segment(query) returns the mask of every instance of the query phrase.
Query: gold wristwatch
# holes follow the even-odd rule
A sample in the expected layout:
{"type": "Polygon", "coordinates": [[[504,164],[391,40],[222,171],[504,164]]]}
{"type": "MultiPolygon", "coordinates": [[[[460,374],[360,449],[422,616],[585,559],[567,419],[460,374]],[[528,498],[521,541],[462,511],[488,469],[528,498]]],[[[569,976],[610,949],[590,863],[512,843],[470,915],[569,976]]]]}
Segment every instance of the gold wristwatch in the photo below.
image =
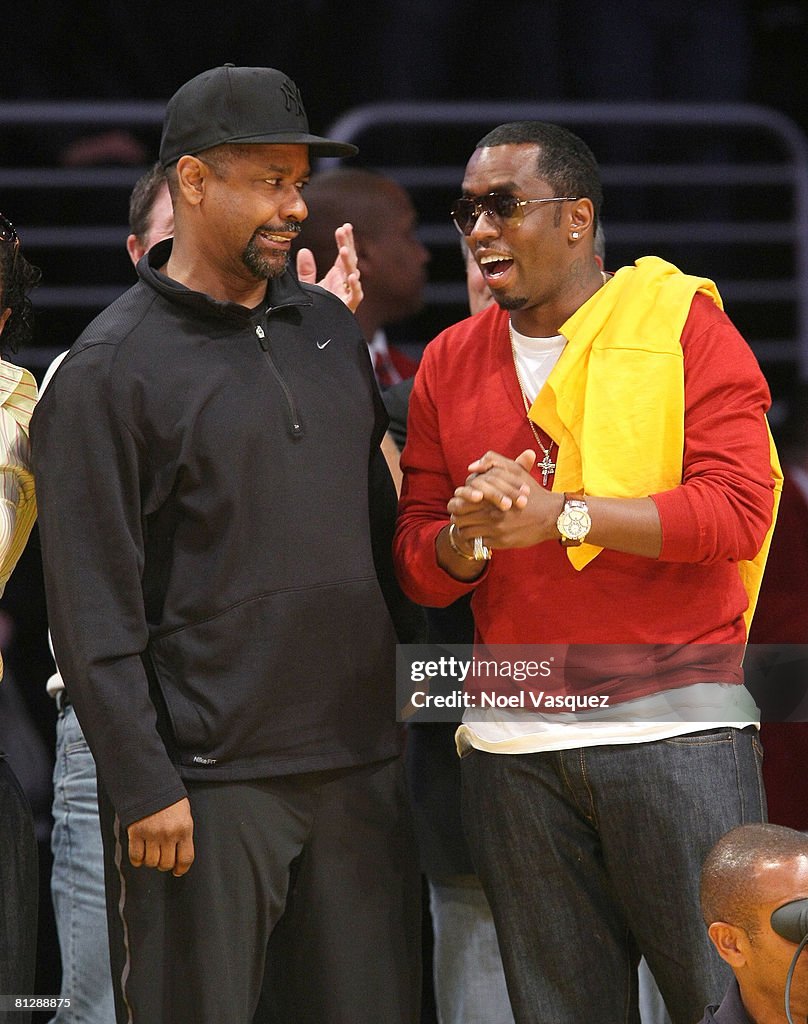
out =
{"type": "Polygon", "coordinates": [[[582,491],[564,494],[564,506],[556,521],[557,528],[559,532],[561,545],[565,547],[580,545],[589,533],[592,524],[587,505],[582,491]]]}

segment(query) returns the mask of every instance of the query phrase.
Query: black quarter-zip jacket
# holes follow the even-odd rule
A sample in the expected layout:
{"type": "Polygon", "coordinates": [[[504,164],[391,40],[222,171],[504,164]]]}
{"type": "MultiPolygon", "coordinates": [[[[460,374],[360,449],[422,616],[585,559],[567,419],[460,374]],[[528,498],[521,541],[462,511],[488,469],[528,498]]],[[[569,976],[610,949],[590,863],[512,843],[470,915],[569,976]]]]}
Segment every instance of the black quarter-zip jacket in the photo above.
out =
{"type": "Polygon", "coordinates": [[[337,298],[286,273],[268,283],[267,302],[252,310],[188,290],[155,270],[168,260],[171,241],[157,245],[138,265],[139,282],[88,325],[55,375],[33,416],[32,442],[49,618],[59,666],[98,766],[99,776],[125,826],[185,796],[182,778],[246,779],[343,767],[393,756],[398,750],[394,695],[395,634],[374,566],[374,553],[389,551],[395,495],[377,449],[386,421],[363,338],[352,315],[337,298]]]}

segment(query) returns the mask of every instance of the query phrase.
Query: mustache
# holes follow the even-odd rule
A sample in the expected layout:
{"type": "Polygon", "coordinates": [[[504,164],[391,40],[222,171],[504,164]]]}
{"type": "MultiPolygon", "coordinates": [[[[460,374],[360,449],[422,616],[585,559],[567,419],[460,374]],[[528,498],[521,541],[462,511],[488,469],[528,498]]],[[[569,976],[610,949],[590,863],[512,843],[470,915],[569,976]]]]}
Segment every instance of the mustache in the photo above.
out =
{"type": "Polygon", "coordinates": [[[279,225],[264,225],[254,232],[254,238],[260,231],[272,233],[299,233],[302,229],[302,224],[298,222],[286,222],[279,225]]]}

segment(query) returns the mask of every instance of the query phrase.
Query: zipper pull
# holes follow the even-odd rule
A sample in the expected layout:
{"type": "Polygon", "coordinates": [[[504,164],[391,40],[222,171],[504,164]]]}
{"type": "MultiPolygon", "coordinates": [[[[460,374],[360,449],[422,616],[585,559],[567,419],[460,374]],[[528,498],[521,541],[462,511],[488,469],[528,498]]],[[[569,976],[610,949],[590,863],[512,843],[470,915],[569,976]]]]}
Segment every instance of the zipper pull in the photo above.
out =
{"type": "Polygon", "coordinates": [[[255,332],[259,340],[259,344],[264,351],[268,351],[268,342],[266,338],[266,333],[260,324],[255,326],[255,332]]]}

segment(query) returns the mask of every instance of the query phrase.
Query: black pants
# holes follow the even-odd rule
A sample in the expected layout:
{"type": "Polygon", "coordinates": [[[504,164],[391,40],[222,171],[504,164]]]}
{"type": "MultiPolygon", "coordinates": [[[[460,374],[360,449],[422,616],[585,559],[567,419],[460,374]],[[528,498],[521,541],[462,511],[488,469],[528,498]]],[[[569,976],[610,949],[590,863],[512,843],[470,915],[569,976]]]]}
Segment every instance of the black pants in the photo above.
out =
{"type": "Polygon", "coordinates": [[[396,760],[336,771],[245,782],[187,783],[193,816],[196,860],[183,878],[129,865],[126,837],[102,791],[100,797],[112,969],[119,1024],[416,1024],[420,1001],[420,882],[400,763],[396,760]]]}
{"type": "MultiPolygon", "coordinates": [[[[0,995],[32,996],[34,990],[38,897],[38,853],[31,812],[28,802],[11,768],[0,751],[0,995]]],[[[30,1013],[0,1009],[0,1022],[11,1021],[22,1024],[30,1020],[30,1013]]]]}

